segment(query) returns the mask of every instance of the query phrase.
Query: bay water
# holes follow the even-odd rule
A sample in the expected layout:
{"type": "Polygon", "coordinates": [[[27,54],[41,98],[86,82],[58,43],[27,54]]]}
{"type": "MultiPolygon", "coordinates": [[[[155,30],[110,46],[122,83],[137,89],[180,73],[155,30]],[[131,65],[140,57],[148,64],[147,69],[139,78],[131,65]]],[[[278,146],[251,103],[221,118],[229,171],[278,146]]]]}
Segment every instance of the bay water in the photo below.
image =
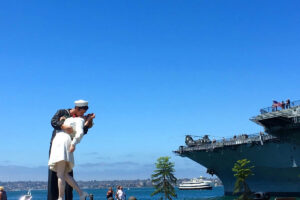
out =
{"type": "MultiPolygon", "coordinates": [[[[181,190],[175,189],[178,197],[173,199],[182,200],[202,200],[206,199],[213,200],[228,200],[235,199],[232,197],[223,197],[224,189],[221,185],[220,187],[215,187],[211,190],[181,190]]],[[[139,200],[157,200],[160,196],[158,195],[151,197],[151,194],[154,190],[154,188],[124,188],[125,194],[126,192],[127,200],[131,196],[135,196],[139,200]]],[[[106,195],[107,189],[83,189],[88,193],[94,195],[94,200],[106,200],[106,195]]],[[[32,190],[31,193],[33,197],[33,200],[47,200],[47,190],[32,190]]],[[[27,191],[7,191],[8,200],[18,200],[23,195],[27,193],[27,191]]],[[[74,196],[73,200],[79,200],[77,193],[73,190],[74,196]]]]}

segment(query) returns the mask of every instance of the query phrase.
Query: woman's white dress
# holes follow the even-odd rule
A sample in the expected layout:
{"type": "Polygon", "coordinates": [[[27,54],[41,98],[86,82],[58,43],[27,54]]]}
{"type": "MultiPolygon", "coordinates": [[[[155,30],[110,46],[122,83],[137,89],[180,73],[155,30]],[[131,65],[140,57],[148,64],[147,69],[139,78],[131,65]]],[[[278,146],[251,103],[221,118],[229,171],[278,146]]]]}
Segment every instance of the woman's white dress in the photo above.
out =
{"type": "Polygon", "coordinates": [[[48,164],[50,169],[54,171],[56,171],[56,163],[60,162],[61,161],[67,161],[67,165],[66,168],[67,172],[69,172],[73,169],[74,165],[74,154],[69,151],[70,147],[71,144],[75,145],[79,143],[84,134],[83,128],[84,126],[84,119],[80,117],[70,117],[65,120],[64,125],[67,125],[72,127],[73,129],[73,133],[69,134],[65,132],[62,130],[57,131],[52,143],[51,151],[50,152],[50,156],[48,164]]]}

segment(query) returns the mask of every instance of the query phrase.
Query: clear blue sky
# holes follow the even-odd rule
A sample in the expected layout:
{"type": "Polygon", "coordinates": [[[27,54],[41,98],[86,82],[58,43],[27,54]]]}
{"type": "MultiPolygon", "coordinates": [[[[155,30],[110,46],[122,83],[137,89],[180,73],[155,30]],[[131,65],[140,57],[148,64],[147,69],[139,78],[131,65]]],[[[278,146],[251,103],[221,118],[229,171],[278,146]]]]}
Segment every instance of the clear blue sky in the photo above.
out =
{"type": "Polygon", "coordinates": [[[161,156],[171,156],[176,168],[178,177],[194,177],[204,174],[204,169],[197,164],[187,159],[175,156],[172,151],[183,145],[185,134],[201,135],[208,134],[216,138],[227,137],[240,133],[253,133],[263,130],[248,119],[257,114],[260,108],[269,106],[273,100],[300,99],[299,89],[300,81],[300,1],[239,1],[174,1],[134,0],[126,1],[4,1],[0,2],[0,64],[1,68],[0,81],[1,96],[0,161],[0,180],[46,180],[49,144],[52,130],[50,120],[57,109],[73,107],[73,100],[85,99],[90,102],[90,112],[96,113],[95,125],[78,145],[75,155],[76,164],[75,171],[77,178],[83,180],[95,179],[99,180],[149,178],[157,158],[161,156]]]}

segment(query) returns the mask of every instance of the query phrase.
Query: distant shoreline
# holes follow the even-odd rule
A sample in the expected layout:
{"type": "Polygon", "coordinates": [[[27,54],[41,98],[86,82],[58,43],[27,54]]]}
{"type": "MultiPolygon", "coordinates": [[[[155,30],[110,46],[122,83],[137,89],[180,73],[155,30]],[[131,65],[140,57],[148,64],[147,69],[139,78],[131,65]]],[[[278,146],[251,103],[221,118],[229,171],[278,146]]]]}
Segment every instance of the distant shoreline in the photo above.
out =
{"type": "MultiPolygon", "coordinates": [[[[84,189],[102,189],[110,187],[117,187],[115,186],[121,185],[125,188],[143,188],[152,187],[152,183],[150,179],[139,179],[135,180],[122,180],[100,181],[95,180],[87,181],[78,181],[79,186],[84,189]]],[[[6,191],[25,191],[30,189],[33,190],[47,190],[48,185],[48,181],[13,181],[11,182],[0,182],[0,185],[5,187],[6,191]]],[[[178,183],[183,182],[181,181],[189,180],[186,178],[184,179],[178,179],[178,183]]],[[[211,179],[214,180],[218,178],[216,178],[211,179]]]]}

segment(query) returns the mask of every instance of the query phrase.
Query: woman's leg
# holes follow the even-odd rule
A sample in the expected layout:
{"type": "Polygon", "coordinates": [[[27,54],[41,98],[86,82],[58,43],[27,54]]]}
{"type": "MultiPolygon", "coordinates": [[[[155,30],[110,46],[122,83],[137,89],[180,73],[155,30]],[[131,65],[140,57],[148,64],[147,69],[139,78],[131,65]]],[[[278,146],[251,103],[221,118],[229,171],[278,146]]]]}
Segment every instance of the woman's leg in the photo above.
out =
{"type": "Polygon", "coordinates": [[[58,181],[58,189],[59,191],[58,196],[58,200],[62,200],[64,196],[66,182],[65,184],[65,178],[64,174],[65,174],[66,163],[65,161],[61,161],[57,163],[56,162],[56,166],[58,181]]]}
{"type": "Polygon", "coordinates": [[[81,190],[76,182],[72,176],[71,176],[66,172],[65,171],[64,175],[66,182],[72,187],[76,190],[79,195],[80,196],[84,195],[83,194],[83,191],[81,190]]]}

